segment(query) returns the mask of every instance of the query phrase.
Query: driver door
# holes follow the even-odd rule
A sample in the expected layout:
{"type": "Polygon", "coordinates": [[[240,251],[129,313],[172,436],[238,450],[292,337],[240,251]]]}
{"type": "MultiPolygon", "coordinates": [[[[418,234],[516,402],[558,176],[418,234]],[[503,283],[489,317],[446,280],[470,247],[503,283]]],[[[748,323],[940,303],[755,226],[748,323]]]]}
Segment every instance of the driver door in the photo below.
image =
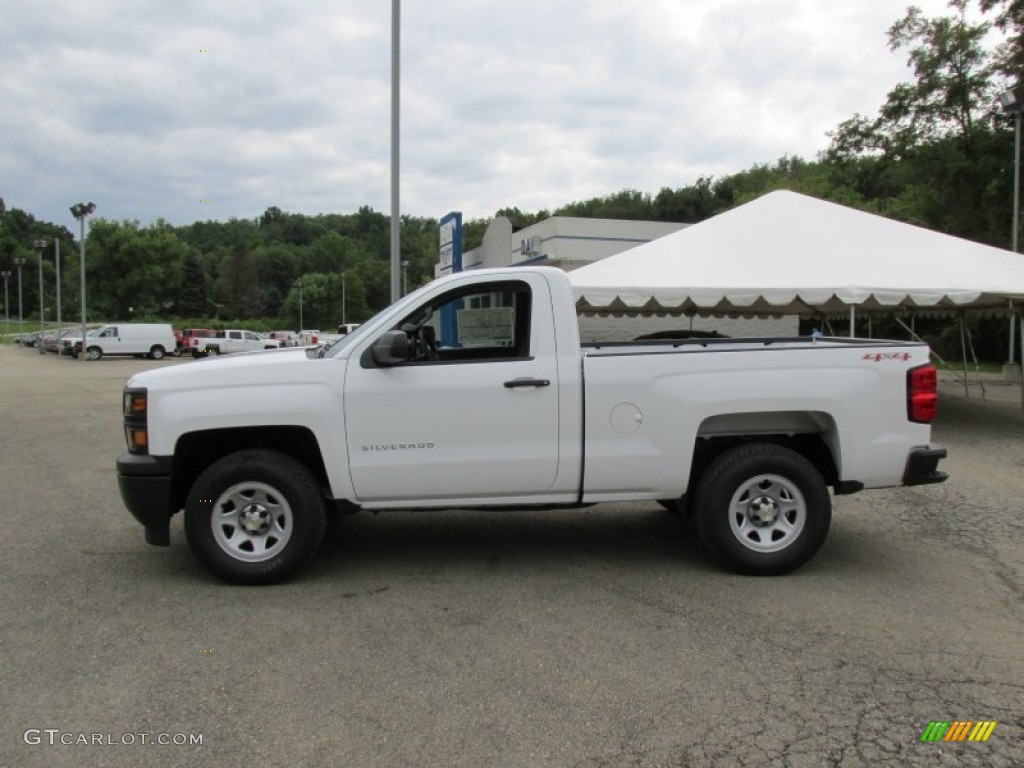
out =
{"type": "Polygon", "coordinates": [[[410,360],[389,366],[375,365],[368,351],[349,363],[345,389],[346,434],[353,485],[360,501],[449,500],[509,497],[524,498],[546,492],[554,483],[558,468],[558,383],[550,302],[535,301],[529,275],[520,280],[481,284],[443,294],[396,325],[410,337],[410,360]]]}

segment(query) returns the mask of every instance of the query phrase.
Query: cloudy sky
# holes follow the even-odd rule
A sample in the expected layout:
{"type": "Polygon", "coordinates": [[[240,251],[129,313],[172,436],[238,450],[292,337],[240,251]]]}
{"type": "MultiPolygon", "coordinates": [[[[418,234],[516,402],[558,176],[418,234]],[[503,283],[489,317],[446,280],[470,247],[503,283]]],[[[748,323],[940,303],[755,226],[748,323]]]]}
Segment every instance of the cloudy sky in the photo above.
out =
{"type": "MultiPolygon", "coordinates": [[[[889,52],[885,32],[910,3],[891,0],[453,0],[405,0],[402,4],[401,210],[408,215],[437,217],[458,209],[468,218],[487,218],[506,205],[532,211],[631,188],[652,194],[794,154],[811,159],[829,143],[825,133],[856,112],[873,115],[893,85],[910,77],[904,52],[889,52]]],[[[72,225],[68,205],[92,199],[103,217],[183,224],[198,220],[256,217],[271,205],[299,213],[353,212],[362,205],[389,212],[391,3],[385,0],[183,0],[5,0],[0,18],[0,198],[41,218],[72,225]]],[[[946,0],[916,0],[928,16],[947,13],[946,0]]]]}

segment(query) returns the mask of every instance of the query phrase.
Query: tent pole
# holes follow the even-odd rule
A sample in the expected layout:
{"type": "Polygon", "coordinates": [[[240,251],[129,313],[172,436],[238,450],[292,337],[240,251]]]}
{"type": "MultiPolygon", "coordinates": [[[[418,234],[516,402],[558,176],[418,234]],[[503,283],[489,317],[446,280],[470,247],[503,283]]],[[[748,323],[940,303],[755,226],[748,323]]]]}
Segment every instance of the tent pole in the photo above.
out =
{"type": "Polygon", "coordinates": [[[873,330],[872,315],[868,313],[868,338],[874,338],[873,334],[873,330]]]}
{"type": "Polygon", "coordinates": [[[965,334],[964,316],[961,311],[959,318],[963,368],[964,379],[965,397],[969,398],[968,365],[967,358],[965,334]]]}
{"type": "Polygon", "coordinates": [[[1020,325],[1020,331],[1018,335],[1020,346],[1021,358],[1021,366],[1022,370],[1021,377],[1021,398],[1022,408],[1024,408],[1024,312],[1018,312],[1018,314],[1020,325]]]}
{"type": "Polygon", "coordinates": [[[855,305],[851,304],[849,312],[849,337],[854,339],[855,335],[855,305]]]}
{"type": "MultiPolygon", "coordinates": [[[[1008,357],[1008,364],[1012,365],[1014,362],[1015,348],[1015,338],[1014,338],[1016,314],[1014,310],[1014,304],[1012,299],[1008,301],[1010,309],[1009,338],[1008,357]]],[[[1022,364],[1024,364],[1024,360],[1022,360],[1022,364]]]]}
{"type": "MultiPolygon", "coordinates": [[[[923,342],[923,341],[916,333],[912,326],[908,326],[902,319],[897,316],[893,316],[896,322],[908,332],[912,341],[923,342]]],[[[941,358],[932,349],[931,353],[941,360],[941,358]]],[[[913,319],[911,321],[913,324],[913,319]]]]}

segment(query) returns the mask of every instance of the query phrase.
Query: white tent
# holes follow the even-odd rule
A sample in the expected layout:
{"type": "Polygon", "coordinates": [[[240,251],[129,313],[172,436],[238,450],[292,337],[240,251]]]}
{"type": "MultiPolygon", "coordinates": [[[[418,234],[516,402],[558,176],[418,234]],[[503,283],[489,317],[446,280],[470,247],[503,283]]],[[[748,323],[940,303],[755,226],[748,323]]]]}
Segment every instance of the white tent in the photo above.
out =
{"type": "Polygon", "coordinates": [[[1007,308],[1009,299],[1024,299],[1024,256],[787,191],[777,191],[703,222],[570,272],[580,312],[590,314],[680,314],[687,313],[758,314],[844,312],[853,306],[869,309],[917,307],[947,310],[964,307],[1007,308]]]}

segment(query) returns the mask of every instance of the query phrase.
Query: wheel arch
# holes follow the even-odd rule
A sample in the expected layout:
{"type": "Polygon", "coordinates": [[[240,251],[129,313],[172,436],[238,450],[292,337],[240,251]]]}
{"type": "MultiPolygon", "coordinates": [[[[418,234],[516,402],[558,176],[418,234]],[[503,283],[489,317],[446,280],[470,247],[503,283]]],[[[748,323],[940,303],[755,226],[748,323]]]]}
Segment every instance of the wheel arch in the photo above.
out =
{"type": "Polygon", "coordinates": [[[171,510],[183,509],[189,491],[201,473],[213,463],[230,454],[247,449],[260,448],[275,450],[293,457],[308,467],[323,489],[329,488],[327,473],[318,442],[310,429],[302,426],[276,425],[275,426],[243,427],[196,431],[181,435],[176,443],[172,465],[171,500],[171,510]]]}
{"type": "Polygon", "coordinates": [[[840,468],[838,429],[832,415],[822,412],[796,411],[725,414],[710,417],[700,425],[695,443],[688,486],[689,492],[694,489],[704,471],[717,456],[739,445],[761,442],[779,445],[790,449],[806,458],[821,474],[826,484],[839,487],[840,468]]]}

